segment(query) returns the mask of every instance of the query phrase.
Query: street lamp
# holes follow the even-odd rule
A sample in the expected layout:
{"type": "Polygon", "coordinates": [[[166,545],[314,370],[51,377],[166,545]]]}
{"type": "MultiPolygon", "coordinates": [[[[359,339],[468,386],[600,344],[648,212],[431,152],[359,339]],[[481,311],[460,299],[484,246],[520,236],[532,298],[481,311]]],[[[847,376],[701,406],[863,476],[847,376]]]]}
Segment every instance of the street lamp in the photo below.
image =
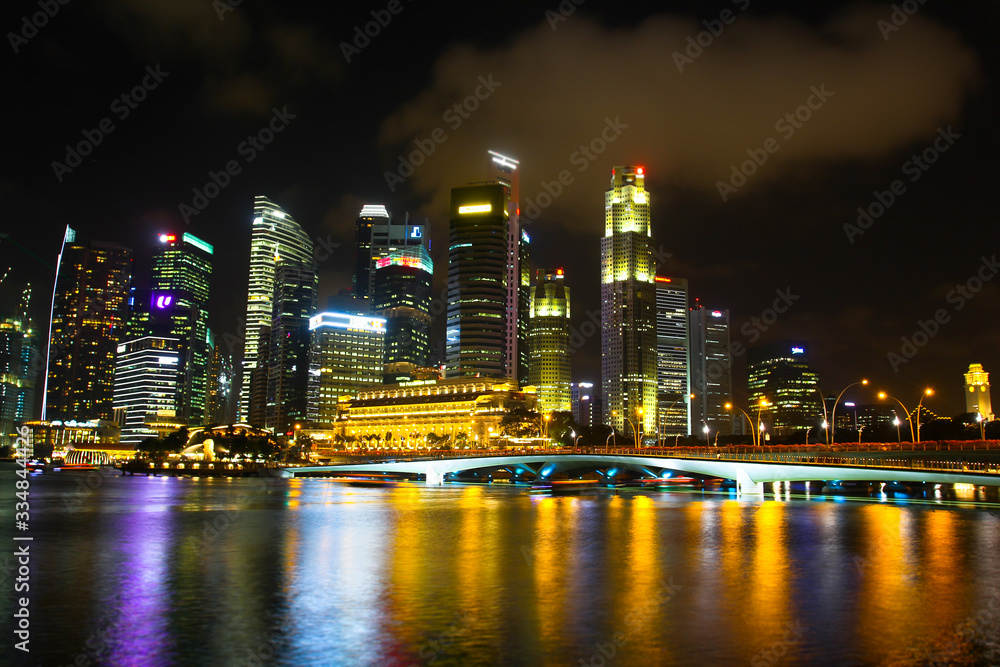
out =
{"type": "Polygon", "coordinates": [[[858,443],[860,447],[861,442],[862,432],[864,428],[864,426],[863,425],[858,427],[858,443]]]}
{"type": "Polygon", "coordinates": [[[703,431],[705,433],[706,439],[706,445],[709,446],[711,445],[709,434],[710,434],[710,429],[708,425],[703,421],[704,424],[703,431]]]}
{"type": "Polygon", "coordinates": [[[806,432],[805,443],[807,446],[809,443],[809,433],[811,432],[812,428],[813,427],[808,427],[806,432]]]}
{"type": "Polygon", "coordinates": [[[845,392],[852,387],[859,385],[868,385],[868,379],[864,379],[860,381],[850,384],[842,390],[835,401],[832,409],[830,422],[832,434],[831,435],[833,443],[835,443],[836,429],[836,425],[835,416],[837,405],[845,392]]]}
{"type": "Polygon", "coordinates": [[[757,419],[757,423],[758,427],[757,432],[757,442],[758,446],[763,446],[763,440],[761,433],[764,429],[760,418],[763,407],[769,407],[773,404],[767,402],[766,398],[761,398],[759,403],[757,419]]]}
{"type": "MultiPolygon", "coordinates": [[[[878,393],[878,399],[884,399],[888,398],[894,400],[899,404],[905,414],[911,430],[911,442],[917,442],[916,437],[914,432],[913,423],[911,418],[909,412],[899,399],[887,394],[887,393],[883,391],[878,393]]],[[[898,416],[896,420],[898,422],[898,416]]]]}
{"type": "MultiPolygon", "coordinates": [[[[821,400],[821,405],[823,409],[824,418],[822,423],[822,427],[825,431],[824,435],[825,435],[826,444],[829,445],[830,443],[829,437],[828,422],[827,420],[828,416],[826,406],[825,398],[818,386],[814,388],[820,394],[821,400]]],[[[807,445],[808,443],[808,434],[807,436],[807,445]]]]}
{"type": "Polygon", "coordinates": [[[977,413],[977,421],[979,424],[981,431],[981,440],[985,441],[985,424],[984,419],[982,413],[977,413]]]}
{"type": "Polygon", "coordinates": [[[748,422],[751,428],[751,433],[753,445],[757,446],[756,432],[754,428],[754,424],[752,420],[749,416],[746,411],[741,408],[730,403],[726,403],[723,408],[728,411],[735,407],[744,415],[748,422]]]}
{"type": "MultiPolygon", "coordinates": [[[[669,411],[678,403],[682,400],[684,400],[684,397],[676,399],[670,406],[668,406],[663,412],[665,416],[669,416],[669,411]]],[[[663,424],[662,420],[658,420],[660,421],[661,431],[658,435],[657,442],[658,446],[660,443],[660,435],[666,436],[668,434],[662,432],[662,428],[663,424]]],[[[686,398],[692,401],[695,397],[695,393],[689,393],[686,398]]],[[[676,445],[676,439],[675,442],[676,445]]]]}
{"type": "Polygon", "coordinates": [[[917,437],[916,442],[920,442],[920,430],[921,426],[920,417],[920,409],[922,404],[922,400],[927,396],[933,395],[934,391],[930,388],[926,388],[921,396],[920,400],[916,409],[916,420],[917,424],[916,429],[916,435],[917,437]]]}
{"type": "MultiPolygon", "coordinates": [[[[607,436],[606,441],[606,454],[608,451],[609,446],[609,442],[615,435],[614,430],[612,425],[612,433],[607,436]]],[[[615,440],[616,442],[616,437],[615,440]]]]}
{"type": "Polygon", "coordinates": [[[900,427],[900,421],[894,412],[894,418],[893,423],[897,429],[897,442],[899,443],[901,442],[900,427]]]}

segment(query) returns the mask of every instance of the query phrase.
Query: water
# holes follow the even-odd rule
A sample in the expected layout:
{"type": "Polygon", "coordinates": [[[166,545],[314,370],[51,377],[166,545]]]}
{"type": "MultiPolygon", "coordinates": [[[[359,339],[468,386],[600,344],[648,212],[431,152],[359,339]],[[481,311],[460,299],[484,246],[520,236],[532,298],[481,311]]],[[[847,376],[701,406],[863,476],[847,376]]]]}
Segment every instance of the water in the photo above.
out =
{"type": "MultiPolygon", "coordinates": [[[[464,665],[487,664],[566,665],[846,664],[871,665],[988,664],[1000,660],[1000,514],[971,502],[956,504],[780,496],[781,501],[687,492],[606,492],[554,497],[530,494],[524,487],[403,485],[363,489],[324,479],[278,480],[102,477],[95,473],[57,473],[31,478],[31,665],[174,665],[464,665]]],[[[13,492],[5,492],[0,507],[4,536],[13,525],[13,492]]],[[[2,596],[0,614],[10,619],[13,608],[10,594],[2,596]]],[[[11,489],[11,473],[3,472],[3,489],[11,489]]],[[[9,592],[13,583],[5,569],[3,588],[9,592]]]]}

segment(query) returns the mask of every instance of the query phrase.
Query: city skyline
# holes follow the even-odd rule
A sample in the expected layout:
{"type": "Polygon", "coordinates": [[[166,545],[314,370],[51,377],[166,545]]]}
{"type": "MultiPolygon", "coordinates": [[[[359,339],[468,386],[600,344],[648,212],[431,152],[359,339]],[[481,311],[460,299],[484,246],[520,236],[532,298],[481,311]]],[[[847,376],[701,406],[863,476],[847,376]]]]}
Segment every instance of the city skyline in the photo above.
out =
{"type": "MultiPolygon", "coordinates": [[[[990,172],[996,129],[985,120],[997,94],[984,6],[923,7],[903,25],[884,34],[877,22],[890,20],[889,8],[821,4],[805,9],[764,2],[738,18],[678,72],[677,57],[716,17],[697,4],[679,5],[675,15],[639,5],[617,16],[598,4],[554,20],[539,9],[516,8],[495,35],[513,40],[507,48],[488,37],[455,37],[456,32],[397,72],[386,69],[400,47],[381,37],[346,63],[338,47],[350,34],[309,32],[298,63],[320,92],[310,95],[297,83],[278,84],[272,72],[251,70],[271,105],[255,104],[253,88],[233,89],[229,101],[199,73],[199,64],[225,82],[218,55],[203,44],[183,47],[153,25],[140,7],[133,10],[144,45],[88,9],[65,8],[86,18],[128,58],[98,63],[107,75],[74,104],[66,120],[43,117],[51,129],[30,152],[17,136],[13,147],[24,163],[4,176],[14,218],[33,222],[10,230],[0,244],[0,261],[14,268],[2,290],[5,305],[26,281],[44,294],[50,281],[63,227],[71,219],[86,237],[117,242],[135,249],[138,262],[152,255],[139,241],[180,225],[216,247],[217,276],[245,273],[247,197],[264,192],[292,212],[327,257],[319,261],[321,302],[348,279],[352,224],[363,201],[427,216],[435,241],[434,262],[442,267],[447,216],[439,191],[479,177],[482,152],[492,147],[521,160],[521,203],[537,266],[564,266],[574,279],[576,331],[597,307],[594,240],[599,234],[599,201],[594,194],[613,164],[645,164],[654,200],[653,233],[665,272],[690,280],[691,296],[731,311],[733,342],[746,346],[786,339],[808,339],[824,392],[831,393],[864,375],[894,394],[914,394],[933,385],[940,414],[958,413],[964,403],[960,375],[972,363],[998,367],[994,332],[997,299],[989,246],[936,244],[923,240],[945,219],[956,238],[978,238],[996,196],[974,185],[990,172]],[[733,67],[735,39],[749,39],[747,61],[770,63],[759,46],[762,35],[772,35],[779,51],[790,39],[781,18],[795,24],[812,46],[798,55],[826,79],[799,80],[775,62],[783,84],[758,86],[746,113],[716,140],[705,134],[734,119],[723,114],[698,123],[682,114],[690,141],[668,127],[652,127],[627,80],[553,134],[554,96],[540,94],[532,122],[515,122],[509,94],[520,95],[528,78],[510,58],[511,48],[538,54],[542,37],[560,40],[572,52],[589,33],[594,53],[614,53],[613,27],[637,39],[656,36],[662,45],[652,59],[658,88],[691,87],[692,99],[712,99],[706,83],[725,91],[754,72],[733,67]],[[394,82],[420,71],[412,83],[367,97],[366,119],[343,112],[319,122],[325,93],[362,82],[376,72],[394,82]],[[57,179],[52,169],[106,114],[116,125],[87,158],[57,179]],[[881,114],[857,115],[856,98],[891,72],[899,93],[881,114]],[[781,143],[742,185],[730,168],[756,156],[770,133],[781,143]],[[857,45],[833,50],[833,64],[825,63],[815,45],[824,33],[836,31],[857,36],[857,45]],[[466,42],[476,57],[450,74],[433,75],[430,66],[466,42]],[[846,119],[859,117],[873,148],[858,148],[855,135],[841,135],[846,119]],[[138,86],[143,91],[125,119],[108,102],[138,86]],[[850,67],[857,53],[885,55],[871,73],[850,67]],[[240,152],[243,138],[268,127],[274,140],[240,152]],[[811,119],[775,129],[777,119],[804,106],[811,119]],[[712,164],[692,162],[690,144],[696,140],[712,164]],[[344,150],[358,157],[342,165],[321,157],[344,150]],[[769,312],[782,294],[792,303],[773,321],[769,312]],[[164,155],[163,167],[133,160],[146,153],[164,155]],[[356,127],[353,138],[335,140],[336,127],[356,127]],[[171,116],[175,103],[192,112],[186,120],[171,116]],[[110,198],[96,179],[116,182],[110,198]],[[673,154],[662,149],[664,139],[680,142],[673,154]],[[826,146],[834,136],[843,139],[840,153],[826,146]],[[440,125],[448,141],[428,139],[440,125]],[[482,54],[495,55],[492,78],[482,54]],[[719,193],[720,180],[738,191],[719,193]],[[241,173],[223,170],[231,158],[241,173]],[[930,101],[922,90],[943,92],[930,101]],[[175,176],[156,178],[168,166],[175,176]],[[906,192],[892,193],[897,179],[906,192]]],[[[66,25],[55,20],[17,53],[39,73],[55,67],[47,43],[76,47],[66,25]]],[[[231,27],[264,25],[252,12],[233,11],[221,22],[208,10],[203,28],[216,39],[278,47],[280,37],[239,37],[231,27]]],[[[213,294],[211,330],[221,336],[239,336],[239,294],[213,294]]],[[[592,335],[574,355],[574,380],[599,381],[599,344],[592,335]]],[[[301,27],[302,16],[292,7],[270,19],[276,27],[301,27]]],[[[564,83],[574,95],[594,90],[568,71],[564,83]]],[[[33,319],[45,329],[44,298],[33,299],[33,319]]],[[[402,33],[418,15],[405,12],[395,19],[402,33]]],[[[196,24],[178,11],[168,18],[177,25],[196,24]]],[[[51,87],[72,91],[77,84],[64,78],[51,87]]],[[[432,292],[438,295],[445,281],[438,270],[432,292]]],[[[734,372],[744,374],[745,358],[735,357],[734,372]]],[[[35,85],[16,72],[16,82],[30,90],[35,85]]],[[[51,93],[39,88],[37,98],[43,105],[51,93]]]]}

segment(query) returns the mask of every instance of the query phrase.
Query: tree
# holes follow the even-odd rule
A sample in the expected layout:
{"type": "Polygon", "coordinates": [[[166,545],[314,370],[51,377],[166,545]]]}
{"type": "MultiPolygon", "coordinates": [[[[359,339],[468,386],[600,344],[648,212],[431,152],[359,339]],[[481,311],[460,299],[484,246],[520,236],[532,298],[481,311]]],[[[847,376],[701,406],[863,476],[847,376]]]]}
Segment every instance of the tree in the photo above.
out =
{"type": "Polygon", "coordinates": [[[517,437],[527,437],[539,434],[539,423],[540,415],[535,411],[530,411],[523,407],[514,407],[506,410],[499,424],[500,429],[502,434],[517,437]]]}

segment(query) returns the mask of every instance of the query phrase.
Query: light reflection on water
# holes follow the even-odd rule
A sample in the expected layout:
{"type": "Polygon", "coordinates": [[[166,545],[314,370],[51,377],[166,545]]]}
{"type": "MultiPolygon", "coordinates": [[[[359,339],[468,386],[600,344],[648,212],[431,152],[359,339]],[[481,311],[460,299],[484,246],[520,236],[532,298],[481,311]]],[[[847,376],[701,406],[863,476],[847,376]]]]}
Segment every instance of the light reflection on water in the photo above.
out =
{"type": "MultiPolygon", "coordinates": [[[[699,493],[597,492],[566,496],[533,496],[520,487],[402,485],[378,488],[346,487],[329,480],[228,480],[110,477],[75,508],[62,500],[76,488],[75,472],[32,478],[32,664],[71,664],[80,655],[104,665],[211,664],[357,665],[536,664],[712,664],[724,661],[759,664],[899,664],[987,662],[1000,634],[1000,518],[985,510],[869,501],[796,500],[781,488],[778,501],[699,493]]],[[[0,611],[10,618],[11,601],[4,597],[0,611]]],[[[10,501],[0,506],[9,525],[10,501]]]]}

